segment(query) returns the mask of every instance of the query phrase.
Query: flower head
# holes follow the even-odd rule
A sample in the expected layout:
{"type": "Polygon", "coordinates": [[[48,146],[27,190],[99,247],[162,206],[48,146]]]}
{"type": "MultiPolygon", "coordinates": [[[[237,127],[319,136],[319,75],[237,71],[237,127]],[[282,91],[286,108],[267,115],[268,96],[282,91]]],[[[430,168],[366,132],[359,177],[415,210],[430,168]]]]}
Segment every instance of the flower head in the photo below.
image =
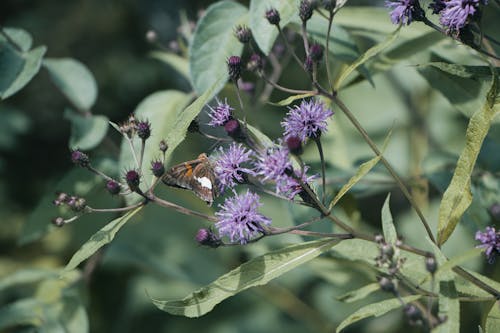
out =
{"type": "Polygon", "coordinates": [[[244,174],[249,174],[253,175],[254,171],[243,166],[243,164],[249,162],[253,152],[245,148],[240,144],[232,143],[227,150],[220,149],[220,153],[214,165],[214,170],[217,180],[218,178],[221,194],[227,188],[232,188],[238,183],[244,183],[244,174]]]}
{"type": "Polygon", "coordinates": [[[210,247],[215,248],[219,247],[222,243],[220,239],[209,229],[201,228],[203,229],[199,229],[195,237],[196,241],[201,245],[207,246],[210,247]]]}
{"type": "MultiPolygon", "coordinates": [[[[276,184],[276,192],[286,197],[291,200],[293,200],[295,196],[303,191],[303,189],[300,183],[297,179],[290,175],[286,175],[280,179],[276,184]]],[[[308,168],[309,167],[305,166],[303,172],[298,171],[294,171],[296,177],[300,179],[304,184],[308,184],[312,181],[318,177],[317,175],[307,176],[306,171],[307,173],[308,168]]]]}
{"type": "Polygon", "coordinates": [[[218,220],[215,224],[220,236],[228,236],[231,242],[238,242],[241,244],[245,244],[251,239],[260,233],[264,233],[263,225],[269,225],[271,220],[258,212],[258,208],[262,205],[259,201],[259,196],[247,190],[246,193],[226,199],[223,205],[219,205],[220,210],[215,213],[218,220]]]}
{"type": "Polygon", "coordinates": [[[290,109],[285,119],[281,124],[286,129],[284,134],[287,139],[290,136],[298,136],[304,143],[307,138],[315,138],[320,136],[321,132],[326,131],[328,117],[332,116],[333,112],[325,107],[323,103],[312,100],[310,102],[303,100],[299,106],[295,106],[290,109]]]}
{"type": "Polygon", "coordinates": [[[224,126],[228,121],[232,119],[232,111],[234,110],[231,106],[227,104],[227,100],[226,99],[223,103],[218,100],[217,99],[217,104],[214,108],[209,106],[210,111],[209,115],[211,119],[208,125],[214,127],[220,126],[224,126]]]}
{"type": "Polygon", "coordinates": [[[252,37],[252,33],[250,29],[246,26],[238,25],[235,29],[234,33],[237,39],[242,43],[247,43],[251,41],[252,37]]]}
{"type": "Polygon", "coordinates": [[[289,158],[289,153],[288,149],[280,145],[267,149],[267,151],[260,153],[256,162],[256,174],[262,177],[262,181],[264,182],[269,180],[273,180],[277,182],[284,176],[287,169],[291,170],[292,167],[289,158]]]}
{"type": "Polygon", "coordinates": [[[447,27],[448,31],[453,32],[457,32],[466,25],[469,18],[473,16],[476,12],[480,3],[486,4],[488,2],[485,0],[449,0],[444,3],[445,7],[441,10],[440,15],[440,22],[443,26],[447,27]]]}
{"type": "Polygon", "coordinates": [[[149,121],[146,120],[144,121],[138,121],[140,122],[136,123],[136,127],[137,135],[143,140],[145,140],[149,138],[151,134],[151,123],[150,125],[149,121]]]}
{"type": "Polygon", "coordinates": [[[129,188],[133,191],[137,189],[140,183],[140,176],[138,172],[135,170],[133,169],[126,172],[124,177],[129,188]]]}
{"type": "Polygon", "coordinates": [[[266,11],[265,16],[271,25],[279,25],[280,19],[280,15],[276,8],[271,8],[266,11]]]}
{"type": "Polygon", "coordinates": [[[228,70],[229,78],[234,81],[236,82],[239,78],[241,76],[242,66],[242,62],[240,57],[238,56],[230,56],[227,61],[228,70]]]}
{"type": "Polygon", "coordinates": [[[85,168],[89,166],[90,162],[88,155],[77,149],[71,152],[71,161],[81,167],[83,167],[85,168]]]}
{"type": "Polygon", "coordinates": [[[384,5],[392,10],[390,14],[392,23],[396,24],[400,24],[400,23],[408,25],[415,20],[420,20],[426,15],[420,6],[418,0],[393,0],[391,1],[386,1],[384,5]]]}
{"type": "Polygon", "coordinates": [[[117,181],[112,180],[108,180],[106,183],[106,186],[105,186],[107,190],[110,194],[115,195],[119,193],[120,191],[120,186],[117,181]]]}
{"type": "Polygon", "coordinates": [[[485,248],[485,254],[488,259],[488,263],[493,263],[495,259],[496,255],[500,253],[500,235],[496,231],[494,227],[486,227],[485,232],[477,231],[474,238],[482,243],[476,247],[485,248]]]}
{"type": "Polygon", "coordinates": [[[160,177],[165,173],[165,169],[163,161],[159,160],[155,160],[151,161],[151,170],[154,176],[159,177],[160,177]]]}

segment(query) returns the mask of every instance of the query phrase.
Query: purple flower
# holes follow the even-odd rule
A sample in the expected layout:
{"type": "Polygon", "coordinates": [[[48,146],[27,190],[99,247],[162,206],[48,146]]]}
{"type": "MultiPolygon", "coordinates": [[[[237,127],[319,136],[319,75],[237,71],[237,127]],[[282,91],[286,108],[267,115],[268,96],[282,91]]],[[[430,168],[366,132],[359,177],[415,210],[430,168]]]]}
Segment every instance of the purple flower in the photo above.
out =
{"type": "Polygon", "coordinates": [[[449,0],[444,3],[445,8],[441,10],[440,15],[440,22],[443,26],[447,27],[449,31],[458,31],[466,25],[468,18],[475,14],[480,3],[486,4],[488,2],[485,0],[449,0]]]}
{"type": "Polygon", "coordinates": [[[400,23],[408,25],[415,20],[421,20],[425,14],[421,8],[419,4],[418,0],[395,0],[391,1],[386,1],[384,5],[392,10],[390,14],[392,23],[395,24],[400,24],[400,23]]]}
{"type": "Polygon", "coordinates": [[[227,150],[220,149],[220,154],[217,159],[214,166],[214,171],[219,184],[221,194],[225,189],[234,187],[238,183],[244,183],[244,174],[249,174],[254,175],[254,171],[241,165],[250,161],[253,152],[245,148],[240,144],[232,143],[227,150]]]}
{"type": "MultiPolygon", "coordinates": [[[[278,181],[276,185],[276,189],[277,193],[283,195],[292,201],[296,195],[303,191],[302,187],[297,179],[291,176],[286,175],[278,181]]],[[[319,176],[315,175],[309,176],[306,175],[308,168],[309,167],[305,166],[303,172],[295,171],[294,172],[297,178],[300,178],[304,184],[308,184],[319,176]]]]}
{"type": "Polygon", "coordinates": [[[485,232],[477,231],[475,237],[475,239],[481,242],[481,245],[476,246],[485,249],[485,254],[488,259],[488,263],[493,263],[497,254],[500,252],[500,235],[496,233],[495,227],[486,227],[485,232]]]}
{"type": "Polygon", "coordinates": [[[256,174],[262,177],[262,181],[264,182],[269,180],[273,180],[277,182],[284,176],[287,169],[291,170],[292,166],[289,159],[289,153],[288,149],[284,147],[279,142],[278,146],[273,147],[266,150],[266,151],[259,154],[257,162],[255,163],[256,169],[256,174]]]}
{"type": "Polygon", "coordinates": [[[293,108],[289,108],[289,112],[281,124],[285,130],[284,134],[285,138],[292,136],[298,136],[304,143],[307,138],[315,138],[320,136],[322,132],[326,131],[327,127],[327,119],[334,114],[331,110],[326,108],[322,102],[318,102],[314,100],[307,101],[303,100],[299,106],[294,106],[293,108]]]}
{"type": "Polygon", "coordinates": [[[264,233],[265,231],[262,225],[269,225],[271,220],[258,212],[258,208],[262,205],[259,201],[259,196],[247,190],[246,193],[226,199],[223,205],[219,205],[220,209],[215,214],[218,220],[215,224],[220,236],[228,236],[231,242],[238,242],[241,244],[245,244],[252,238],[260,233],[264,233]]]}
{"type": "Polygon", "coordinates": [[[209,115],[211,119],[208,125],[214,127],[220,126],[224,126],[231,118],[232,120],[232,110],[234,110],[231,106],[227,104],[227,100],[226,99],[223,103],[218,100],[217,101],[217,105],[215,108],[209,107],[210,110],[209,115]]]}

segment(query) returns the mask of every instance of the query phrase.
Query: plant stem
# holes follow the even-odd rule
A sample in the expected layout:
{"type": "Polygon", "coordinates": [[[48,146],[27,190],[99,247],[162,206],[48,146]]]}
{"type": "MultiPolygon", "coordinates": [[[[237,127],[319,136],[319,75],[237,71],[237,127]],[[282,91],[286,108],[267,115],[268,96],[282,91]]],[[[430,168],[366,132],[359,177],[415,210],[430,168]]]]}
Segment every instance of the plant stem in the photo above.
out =
{"type": "Polygon", "coordinates": [[[266,76],[261,73],[261,78],[262,78],[268,83],[277,89],[286,92],[293,94],[311,94],[316,95],[317,93],[318,92],[307,90],[299,90],[286,88],[281,86],[276,83],[269,80],[266,76]]]}
{"type": "Polygon", "coordinates": [[[282,29],[277,24],[277,28],[283,40],[286,47],[292,55],[293,57],[301,68],[305,68],[303,66],[303,64],[296,54],[295,52],[288,42],[288,41],[282,29]]]}
{"type": "Polygon", "coordinates": [[[187,208],[162,199],[151,194],[148,197],[151,201],[159,205],[164,207],[171,208],[183,214],[188,215],[199,217],[207,220],[212,222],[216,222],[217,218],[214,216],[207,215],[187,208]]]}
{"type": "Polygon", "coordinates": [[[322,202],[325,203],[326,186],[325,163],[324,155],[320,138],[316,137],[314,140],[317,146],[318,151],[320,156],[321,165],[322,173],[322,202]]]}
{"type": "Polygon", "coordinates": [[[333,92],[333,87],[330,70],[329,61],[329,41],[334,14],[331,10],[328,20],[328,25],[326,38],[325,55],[325,63],[327,75],[327,78],[330,90],[331,91],[333,92]]]}

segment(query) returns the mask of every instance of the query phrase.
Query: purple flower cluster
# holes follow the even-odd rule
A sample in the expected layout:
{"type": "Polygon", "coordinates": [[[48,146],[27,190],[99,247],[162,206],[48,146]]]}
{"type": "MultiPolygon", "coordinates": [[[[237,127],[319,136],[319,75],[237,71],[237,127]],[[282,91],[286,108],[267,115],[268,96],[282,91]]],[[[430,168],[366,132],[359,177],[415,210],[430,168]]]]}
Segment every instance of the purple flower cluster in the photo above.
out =
{"type": "Polygon", "coordinates": [[[306,172],[307,172],[308,168],[309,167],[305,166],[303,172],[295,171],[295,178],[289,175],[285,175],[278,180],[276,184],[276,189],[277,193],[282,195],[286,197],[291,200],[293,200],[295,196],[303,191],[303,189],[298,179],[300,179],[304,184],[308,184],[314,180],[319,177],[317,175],[307,176],[306,172]]]}
{"type": "Polygon", "coordinates": [[[258,195],[247,190],[247,192],[241,195],[235,194],[235,196],[226,199],[223,205],[219,205],[220,210],[215,213],[218,220],[215,224],[220,236],[228,236],[231,242],[238,242],[241,244],[245,244],[260,233],[265,233],[264,226],[269,225],[271,220],[258,212],[258,208],[262,205],[258,195]]]}
{"type": "Polygon", "coordinates": [[[333,115],[333,111],[325,107],[323,103],[313,99],[309,101],[303,100],[300,105],[289,108],[289,112],[281,124],[285,130],[284,135],[286,139],[293,136],[300,138],[304,143],[307,138],[316,138],[320,136],[322,132],[326,131],[328,118],[333,115]]]}
{"type": "Polygon", "coordinates": [[[467,24],[469,18],[473,16],[476,12],[480,3],[485,5],[488,2],[484,0],[450,0],[445,2],[444,3],[444,7],[440,12],[440,23],[450,31],[453,32],[457,32],[467,24]]]}
{"type": "Polygon", "coordinates": [[[209,111],[209,116],[211,119],[208,125],[214,127],[220,126],[224,126],[228,121],[232,119],[232,112],[234,109],[228,104],[226,99],[223,103],[218,100],[217,101],[217,106],[213,107],[209,106],[210,112],[209,111]]]}
{"type": "Polygon", "coordinates": [[[408,25],[414,20],[414,17],[417,10],[421,10],[418,0],[398,0],[394,1],[386,1],[385,3],[386,7],[392,9],[390,15],[392,23],[396,24],[400,24],[400,23],[408,25]]]}
{"type": "Polygon", "coordinates": [[[500,234],[497,233],[494,227],[486,227],[485,232],[477,231],[474,238],[482,243],[476,247],[485,248],[485,254],[488,259],[488,263],[493,263],[496,257],[500,252],[500,234]]]}
{"type": "Polygon", "coordinates": [[[289,153],[288,149],[282,146],[280,141],[277,146],[270,148],[260,153],[257,160],[255,164],[256,170],[256,175],[261,176],[262,181],[265,182],[270,180],[279,181],[283,176],[287,170],[291,170],[292,166],[289,157],[289,153]]]}
{"type": "Polygon", "coordinates": [[[214,165],[214,171],[219,183],[220,191],[222,193],[228,188],[233,188],[238,183],[243,183],[245,174],[254,175],[254,171],[244,166],[244,164],[250,162],[253,152],[245,148],[240,144],[232,143],[227,150],[220,148],[220,153],[214,165]]]}

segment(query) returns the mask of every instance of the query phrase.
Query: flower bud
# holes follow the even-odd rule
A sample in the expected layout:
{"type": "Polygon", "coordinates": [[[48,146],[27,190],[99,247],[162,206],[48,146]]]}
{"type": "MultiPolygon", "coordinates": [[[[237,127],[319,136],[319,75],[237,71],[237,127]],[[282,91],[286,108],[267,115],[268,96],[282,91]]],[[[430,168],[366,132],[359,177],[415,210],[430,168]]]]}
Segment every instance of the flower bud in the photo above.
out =
{"type": "Polygon", "coordinates": [[[158,160],[156,160],[151,162],[151,168],[153,175],[159,178],[160,177],[165,173],[165,168],[163,162],[158,160]]]}
{"type": "Polygon", "coordinates": [[[432,274],[434,274],[437,270],[438,265],[434,257],[435,256],[428,256],[425,258],[425,262],[426,270],[432,274]]]}
{"type": "Polygon", "coordinates": [[[312,61],[317,63],[321,61],[323,57],[323,47],[319,44],[315,43],[311,45],[309,49],[309,53],[312,61]]]}
{"type": "Polygon", "coordinates": [[[65,223],[64,218],[60,217],[55,217],[57,218],[52,219],[51,223],[58,227],[62,227],[65,223]]]}
{"type": "Polygon", "coordinates": [[[219,247],[222,243],[220,239],[210,230],[209,229],[201,228],[203,229],[199,229],[197,233],[195,238],[197,242],[201,245],[208,246],[214,248],[215,248],[219,247]]]}
{"type": "Polygon", "coordinates": [[[61,206],[63,204],[68,200],[69,196],[68,194],[64,192],[59,192],[61,193],[56,193],[57,197],[57,198],[53,200],[53,204],[57,206],[61,206]]]}
{"type": "Polygon", "coordinates": [[[108,180],[106,184],[106,188],[107,190],[110,194],[115,195],[119,193],[120,191],[120,186],[117,181],[112,180],[108,180]]]}
{"type": "Polygon", "coordinates": [[[270,9],[266,11],[265,16],[269,23],[273,25],[277,25],[278,26],[280,22],[280,15],[278,11],[274,8],[270,8],[270,9]]]}
{"type": "Polygon", "coordinates": [[[140,183],[140,177],[139,173],[135,170],[130,170],[126,172],[125,177],[126,182],[130,189],[133,191],[137,190],[140,183]]]}
{"type": "Polygon", "coordinates": [[[78,166],[86,168],[87,167],[90,165],[90,161],[89,156],[77,149],[71,152],[71,159],[73,163],[78,165],[78,166]]]}
{"type": "Polygon", "coordinates": [[[162,153],[164,153],[168,150],[168,146],[165,140],[161,140],[159,144],[159,148],[162,153]]]}
{"type": "Polygon", "coordinates": [[[244,26],[238,25],[235,29],[235,35],[238,40],[243,44],[248,43],[251,41],[252,37],[252,33],[250,29],[246,26],[244,26]]]}
{"type": "Polygon", "coordinates": [[[390,279],[386,277],[383,277],[379,279],[379,283],[380,287],[383,291],[390,292],[395,292],[396,290],[395,286],[391,279],[390,279]]]}
{"type": "Polygon", "coordinates": [[[303,149],[301,140],[299,137],[295,136],[291,136],[286,139],[286,144],[291,154],[298,156],[302,154],[303,153],[303,149]]]}
{"type": "Polygon", "coordinates": [[[241,58],[238,56],[231,56],[227,61],[228,70],[229,76],[231,80],[236,82],[240,77],[241,76],[242,66],[241,58]]]}
{"type": "Polygon", "coordinates": [[[333,11],[335,9],[336,5],[336,0],[324,0],[323,2],[323,6],[326,10],[330,11],[333,11]]]}
{"type": "Polygon", "coordinates": [[[301,0],[299,7],[299,16],[303,22],[305,22],[309,20],[312,16],[313,12],[313,8],[314,10],[312,3],[308,0],[301,0]]]}
{"type": "Polygon", "coordinates": [[[151,133],[151,126],[149,122],[147,121],[141,121],[136,124],[136,128],[137,134],[143,141],[148,139],[150,137],[151,133]]]}
{"type": "Polygon", "coordinates": [[[236,119],[230,119],[225,123],[224,128],[227,134],[231,137],[236,141],[241,142],[245,137],[240,124],[238,120],[236,119]]]}
{"type": "Polygon", "coordinates": [[[255,53],[251,55],[249,60],[247,63],[247,69],[250,71],[259,71],[263,69],[263,62],[262,58],[259,54],[255,53]]]}
{"type": "Polygon", "coordinates": [[[394,249],[392,245],[388,244],[382,244],[380,248],[381,254],[385,256],[386,258],[390,259],[393,257],[394,253],[394,249]]]}

